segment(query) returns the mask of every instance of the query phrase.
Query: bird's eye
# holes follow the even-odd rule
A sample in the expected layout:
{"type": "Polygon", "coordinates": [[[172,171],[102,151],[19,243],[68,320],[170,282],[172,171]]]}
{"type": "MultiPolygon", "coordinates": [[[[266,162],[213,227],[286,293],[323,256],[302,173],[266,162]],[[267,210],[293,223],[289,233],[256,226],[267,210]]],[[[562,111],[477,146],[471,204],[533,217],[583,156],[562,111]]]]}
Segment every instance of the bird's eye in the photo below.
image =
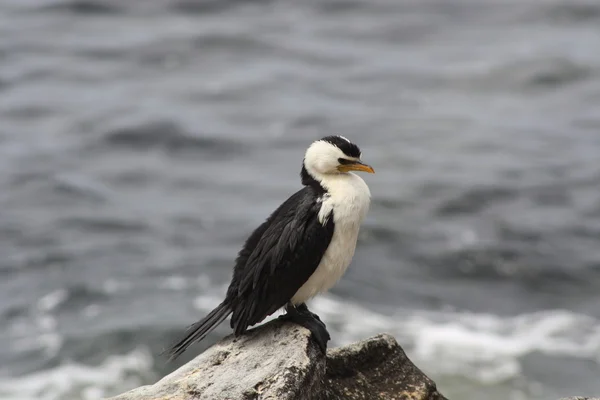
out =
{"type": "Polygon", "coordinates": [[[342,158],[338,158],[338,162],[343,165],[345,165],[352,164],[354,161],[342,158]]]}

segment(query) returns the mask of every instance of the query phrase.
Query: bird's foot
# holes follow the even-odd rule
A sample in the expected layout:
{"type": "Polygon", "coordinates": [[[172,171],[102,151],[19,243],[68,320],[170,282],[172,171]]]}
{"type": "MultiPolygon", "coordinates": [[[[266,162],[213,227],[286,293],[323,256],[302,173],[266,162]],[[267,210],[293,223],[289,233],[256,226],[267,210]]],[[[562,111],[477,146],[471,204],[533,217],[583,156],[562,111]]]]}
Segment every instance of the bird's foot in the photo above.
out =
{"type": "Polygon", "coordinates": [[[317,315],[309,311],[306,305],[304,303],[298,306],[291,306],[286,307],[286,313],[278,318],[280,319],[292,322],[304,327],[310,331],[315,341],[324,354],[326,353],[327,343],[330,339],[330,335],[327,330],[325,325],[317,315]]]}

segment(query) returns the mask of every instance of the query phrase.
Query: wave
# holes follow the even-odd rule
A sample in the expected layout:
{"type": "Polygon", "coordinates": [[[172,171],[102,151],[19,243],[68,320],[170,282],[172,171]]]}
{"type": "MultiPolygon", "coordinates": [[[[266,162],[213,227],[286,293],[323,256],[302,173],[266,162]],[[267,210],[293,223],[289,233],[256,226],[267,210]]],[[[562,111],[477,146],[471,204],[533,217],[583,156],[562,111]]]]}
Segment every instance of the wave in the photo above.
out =
{"type": "Polygon", "coordinates": [[[22,377],[0,380],[0,398],[8,400],[84,400],[101,399],[144,384],[153,365],[153,359],[150,352],[144,348],[138,348],[128,354],[109,356],[99,366],[91,366],[75,363],[67,363],[51,369],[30,374],[22,377]]]}
{"type": "Polygon", "coordinates": [[[102,139],[105,145],[115,149],[123,149],[145,151],[154,148],[162,149],[171,152],[178,152],[191,151],[202,152],[206,156],[214,156],[218,157],[239,152],[241,146],[237,143],[212,137],[193,135],[185,131],[176,124],[170,121],[156,121],[132,125],[118,127],[105,133],[102,139]]]}
{"type": "MultiPolygon", "coordinates": [[[[551,357],[568,357],[600,363],[600,320],[592,317],[567,310],[547,310],[511,316],[501,316],[492,314],[449,311],[433,311],[401,309],[389,316],[329,295],[315,299],[310,306],[327,324],[332,336],[331,346],[342,346],[384,332],[393,334],[417,364],[424,366],[431,375],[459,376],[485,384],[496,384],[519,376],[522,372],[522,357],[538,352],[551,357]]],[[[198,296],[194,303],[196,308],[208,313],[220,300],[220,296],[198,296]]]]}
{"type": "Polygon", "coordinates": [[[117,2],[82,0],[74,0],[70,1],[55,1],[41,6],[36,5],[34,11],[51,12],[81,15],[115,15],[124,12],[123,8],[119,6],[117,2]]]}
{"type": "MultiPolygon", "coordinates": [[[[512,316],[450,311],[430,311],[402,309],[386,314],[331,296],[325,296],[314,300],[310,306],[327,324],[333,338],[331,346],[341,346],[383,332],[394,335],[412,360],[436,380],[443,380],[447,377],[458,377],[482,386],[496,385],[523,378],[523,358],[529,354],[539,353],[549,357],[562,358],[567,357],[600,364],[600,320],[566,310],[543,311],[512,316]]],[[[127,354],[107,356],[98,366],[71,362],[16,378],[0,379],[0,398],[8,400],[22,400],[39,399],[43,400],[100,399],[157,380],[157,370],[154,365],[154,355],[148,348],[139,348],[127,354]]],[[[54,310],[68,300],[64,292],[55,292],[40,300],[38,307],[44,310],[54,310]]],[[[212,309],[221,299],[215,292],[197,297],[193,303],[203,314],[212,309]]],[[[187,283],[175,280],[168,285],[177,290],[187,283]]]]}
{"type": "Polygon", "coordinates": [[[390,316],[379,314],[357,305],[350,305],[330,297],[323,297],[315,301],[312,308],[331,326],[335,326],[335,345],[346,344],[382,332],[391,333],[402,344],[416,364],[421,365],[432,375],[458,375],[485,384],[493,384],[518,377],[522,371],[522,358],[528,354],[539,353],[552,357],[570,357],[600,363],[600,320],[566,310],[548,310],[512,316],[503,316],[481,313],[401,310],[390,316]]]}
{"type": "Polygon", "coordinates": [[[186,15],[193,14],[203,14],[223,12],[231,9],[235,7],[253,5],[257,6],[271,4],[273,0],[207,0],[200,1],[196,0],[179,0],[181,1],[170,2],[166,4],[167,8],[173,11],[186,14],[186,15]]]}

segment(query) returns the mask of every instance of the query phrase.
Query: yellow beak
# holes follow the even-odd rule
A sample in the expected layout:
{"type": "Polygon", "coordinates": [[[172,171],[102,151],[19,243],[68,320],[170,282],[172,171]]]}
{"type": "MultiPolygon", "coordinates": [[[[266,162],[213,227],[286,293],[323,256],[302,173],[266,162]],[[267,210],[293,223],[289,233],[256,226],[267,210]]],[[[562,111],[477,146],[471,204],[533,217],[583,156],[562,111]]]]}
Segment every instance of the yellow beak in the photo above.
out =
{"type": "Polygon", "coordinates": [[[346,164],[340,165],[336,168],[341,172],[357,171],[361,171],[371,173],[375,173],[374,169],[369,165],[363,163],[359,161],[357,161],[350,164],[346,164]]]}

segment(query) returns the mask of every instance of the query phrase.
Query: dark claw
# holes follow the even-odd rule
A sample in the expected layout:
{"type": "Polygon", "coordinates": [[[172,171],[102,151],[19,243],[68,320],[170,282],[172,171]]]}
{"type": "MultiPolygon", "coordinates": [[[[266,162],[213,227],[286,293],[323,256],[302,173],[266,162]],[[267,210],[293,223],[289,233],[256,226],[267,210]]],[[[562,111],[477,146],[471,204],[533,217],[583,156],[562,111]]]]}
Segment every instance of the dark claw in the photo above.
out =
{"type": "Polygon", "coordinates": [[[313,338],[317,344],[324,354],[326,354],[327,347],[327,343],[330,339],[330,335],[327,330],[325,324],[318,319],[311,317],[303,326],[310,330],[313,338]]]}
{"type": "Polygon", "coordinates": [[[299,305],[294,307],[295,306],[288,305],[288,307],[286,309],[294,308],[297,312],[302,313],[310,313],[306,304],[307,303],[303,303],[299,305]]]}
{"type": "Polygon", "coordinates": [[[305,303],[295,307],[291,306],[286,307],[286,314],[279,317],[280,319],[293,322],[306,328],[311,332],[312,337],[324,354],[326,353],[327,343],[330,339],[330,335],[327,330],[325,324],[320,320],[319,316],[309,311],[305,303]]]}
{"type": "Polygon", "coordinates": [[[304,303],[303,303],[299,305],[294,308],[300,313],[313,315],[311,316],[319,321],[321,321],[320,317],[317,314],[310,312],[306,304],[304,303]]]}

